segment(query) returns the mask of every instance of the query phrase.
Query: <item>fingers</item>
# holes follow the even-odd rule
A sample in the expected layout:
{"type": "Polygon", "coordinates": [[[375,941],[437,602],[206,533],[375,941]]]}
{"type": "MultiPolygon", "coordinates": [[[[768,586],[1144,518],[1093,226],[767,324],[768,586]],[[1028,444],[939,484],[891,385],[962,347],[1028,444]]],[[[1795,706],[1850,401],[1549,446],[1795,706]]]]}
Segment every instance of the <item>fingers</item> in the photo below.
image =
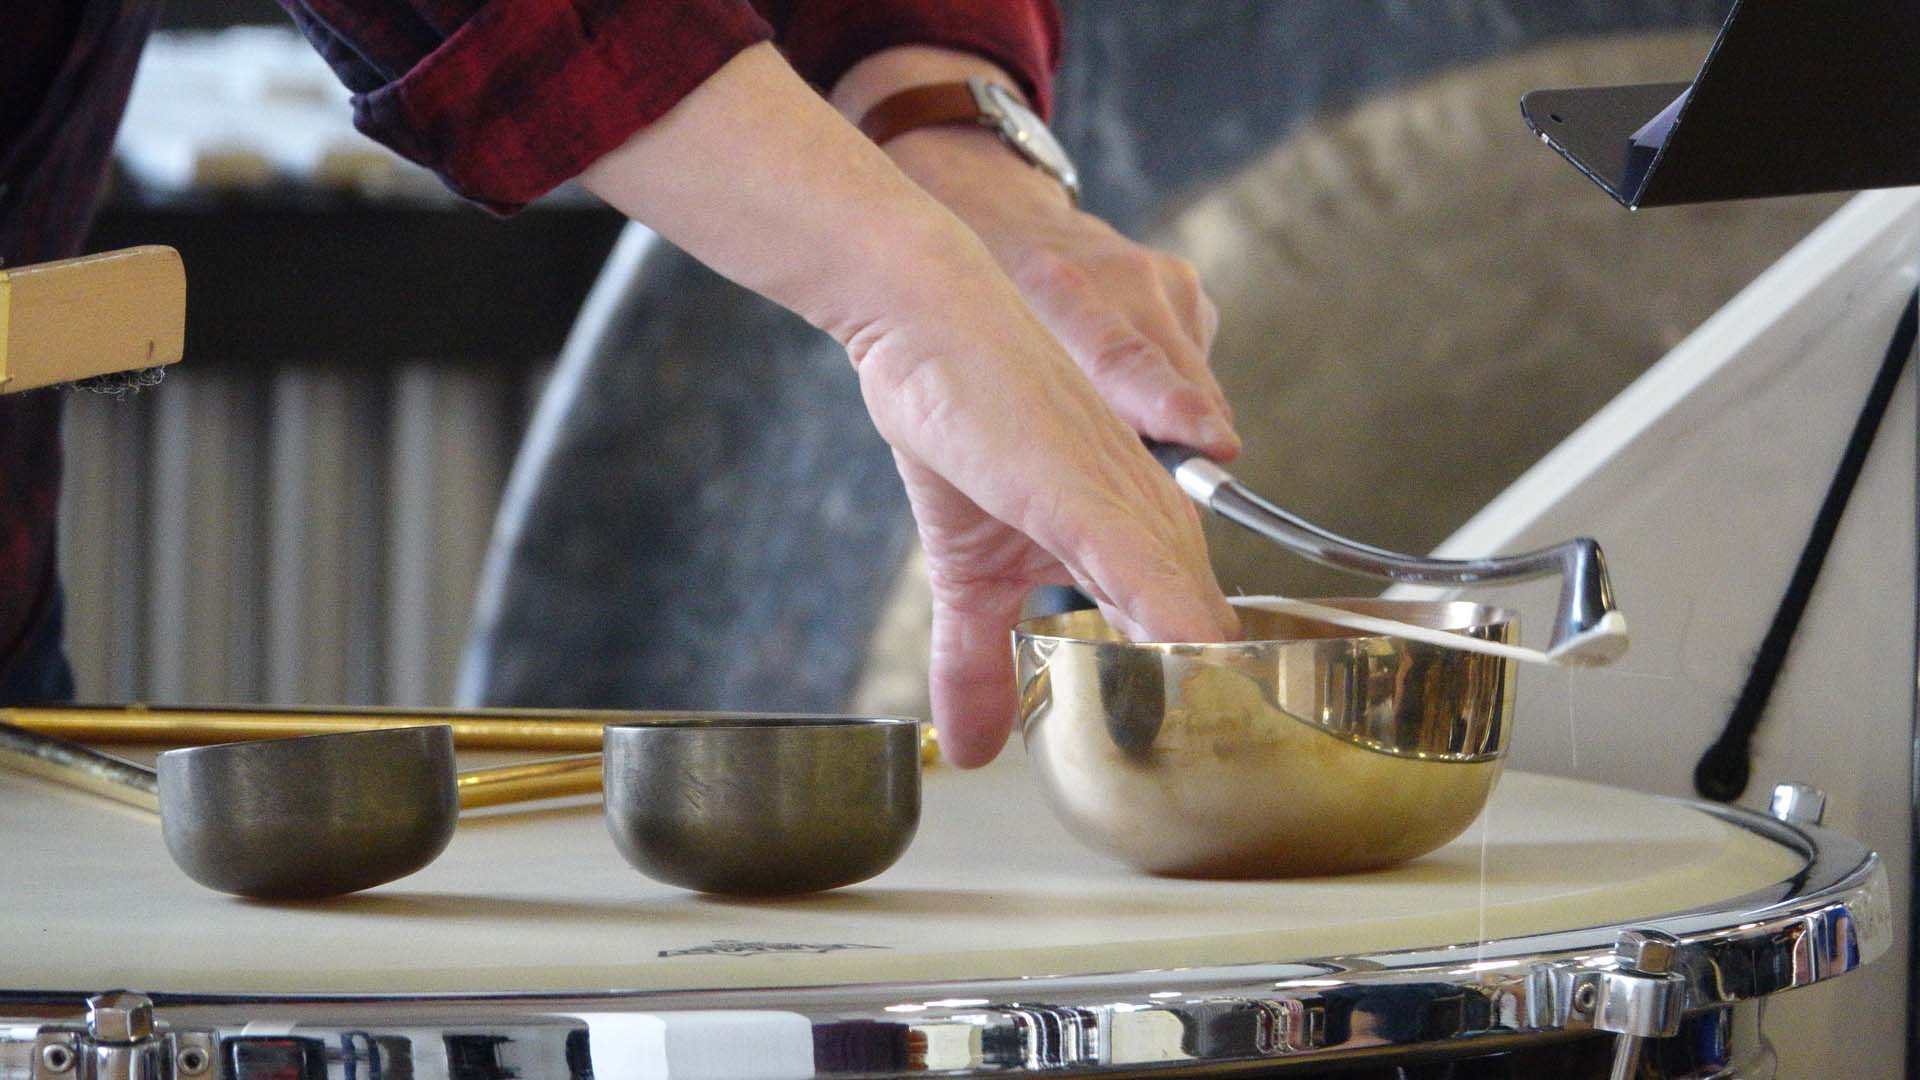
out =
{"type": "MultiPolygon", "coordinates": [[[[983,341],[988,350],[961,363],[947,359],[903,360],[883,344],[860,367],[861,387],[880,432],[896,447],[930,555],[947,554],[968,567],[966,581],[1015,576],[1014,569],[989,558],[996,555],[981,515],[1023,534],[1098,596],[1112,597],[1128,620],[1122,631],[1173,641],[1216,637],[1232,627],[1210,568],[1195,509],[1132,433],[1100,399],[1089,382],[1054,345],[1050,352],[1021,357],[1010,343],[998,349],[983,341]]],[[[1052,341],[1036,323],[1031,332],[1047,345],[1052,341]]],[[[990,329],[972,331],[971,338],[986,337],[990,329]]]]}
{"type": "Polygon", "coordinates": [[[1135,430],[1160,440],[1191,446],[1224,461],[1238,455],[1241,443],[1233,428],[1232,413],[1205,359],[1217,325],[1217,314],[1188,262],[1131,245],[1125,254],[1104,257],[1091,272],[1078,263],[1051,252],[1036,253],[1019,279],[1024,295],[1119,416],[1135,430]]]}
{"type": "MultiPolygon", "coordinates": [[[[1163,515],[1174,523],[1169,535],[1149,528],[1150,516],[1122,508],[1104,512],[1093,508],[1077,514],[1062,545],[1068,553],[1061,559],[1078,584],[1099,604],[1109,623],[1132,641],[1217,641],[1237,637],[1238,621],[1213,575],[1196,515],[1176,490],[1171,496],[1181,504],[1163,515]]],[[[1155,481],[1170,489],[1174,485],[1161,474],[1155,481]]]]}
{"type": "Polygon", "coordinates": [[[1194,447],[1225,461],[1240,450],[1231,411],[1206,361],[1220,318],[1190,261],[1134,243],[1097,217],[1078,211],[1061,198],[1056,184],[976,132],[922,132],[923,138],[893,140],[888,148],[903,169],[954,211],[986,245],[1032,309],[1093,381],[1109,406],[1136,432],[1194,447]]]}
{"type": "Polygon", "coordinates": [[[1169,305],[1179,318],[1181,331],[1195,346],[1203,358],[1210,350],[1217,332],[1219,320],[1218,310],[1204,290],[1197,268],[1187,259],[1164,252],[1154,252],[1153,257],[1158,278],[1169,305]]]}
{"type": "Polygon", "coordinates": [[[1138,441],[1119,429],[1121,437],[1095,442],[1101,457],[1085,463],[1079,475],[1059,467],[1069,462],[1057,459],[1046,472],[1022,478],[1005,520],[1031,538],[1062,565],[1071,578],[1103,608],[1113,626],[1133,641],[1210,641],[1236,636],[1237,622],[1214,577],[1196,509],[1138,441]]]}
{"type": "Polygon", "coordinates": [[[944,758],[963,769],[988,764],[999,753],[1011,731],[1017,708],[1009,634],[1018,617],[1022,599],[1021,590],[1001,589],[963,590],[957,594],[936,584],[929,683],[934,721],[944,758]]]}
{"type": "MultiPolygon", "coordinates": [[[[954,507],[925,506],[916,501],[929,556],[934,601],[929,685],[933,716],[944,756],[962,769],[990,763],[1007,741],[1019,707],[1009,640],[1025,596],[1034,584],[1062,582],[1070,571],[1036,555],[1028,539],[1009,529],[991,529],[991,536],[927,527],[929,521],[957,525],[954,507]],[[993,570],[1018,565],[1025,571],[1010,577],[971,577],[979,569],[993,570]]],[[[1134,641],[1214,641],[1235,636],[1234,616],[1208,575],[1198,584],[1176,556],[1145,554],[1161,546],[1152,538],[1112,535],[1070,576],[1095,597],[1110,624],[1134,641]]],[[[916,490],[924,496],[930,488],[922,483],[916,490]]]]}
{"type": "Polygon", "coordinates": [[[935,722],[949,758],[964,767],[987,763],[1005,743],[1016,711],[1009,634],[1024,598],[1034,585],[1075,582],[1095,598],[1112,625],[1133,640],[1206,641],[1235,636],[1233,616],[1212,578],[1191,506],[1174,493],[1169,502],[1160,490],[1172,486],[1132,437],[1113,440],[1132,458],[1116,453],[1112,478],[1073,478],[1060,457],[1033,482],[1041,485],[1031,501],[1009,503],[996,518],[944,476],[904,452],[896,455],[928,556],[934,604],[930,688],[935,722]]]}
{"type": "Polygon", "coordinates": [[[950,290],[934,314],[880,326],[863,339],[858,369],[861,390],[877,428],[893,447],[936,577],[935,667],[931,677],[937,718],[955,761],[970,765],[990,760],[1007,737],[1014,706],[1008,633],[1025,594],[1033,584],[1069,577],[1101,601],[1119,630],[1137,640],[1216,641],[1234,634],[1233,615],[1214,580],[1195,510],[1059,344],[1014,293],[987,280],[977,282],[978,296],[950,290]]]}

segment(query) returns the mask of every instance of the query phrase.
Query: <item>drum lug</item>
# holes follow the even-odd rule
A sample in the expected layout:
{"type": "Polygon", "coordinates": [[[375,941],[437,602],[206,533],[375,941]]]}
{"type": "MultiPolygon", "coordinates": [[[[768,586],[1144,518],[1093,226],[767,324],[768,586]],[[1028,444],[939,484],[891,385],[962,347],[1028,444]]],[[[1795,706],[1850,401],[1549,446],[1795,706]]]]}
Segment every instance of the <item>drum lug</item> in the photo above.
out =
{"type": "Polygon", "coordinates": [[[215,1036],[209,1031],[172,1030],[154,1020],[152,1001],[144,995],[128,991],[113,991],[88,998],[86,1025],[46,1025],[36,1035],[30,1066],[32,1080],[190,1080],[215,1073],[215,1036]]]}
{"type": "Polygon", "coordinates": [[[1773,788],[1770,801],[1770,811],[1773,817],[1785,823],[1793,825],[1820,825],[1823,821],[1826,798],[1824,792],[1814,786],[1798,783],[1780,783],[1773,788]]]}
{"type": "Polygon", "coordinates": [[[1648,929],[1625,930],[1616,938],[1613,969],[1585,972],[1572,980],[1571,1017],[1588,1023],[1594,1030],[1617,1033],[1611,1080],[1627,1080],[1636,1074],[1645,1040],[1670,1037],[1679,1031],[1685,995],[1685,977],[1672,971],[1679,940],[1664,932],[1648,929]]]}

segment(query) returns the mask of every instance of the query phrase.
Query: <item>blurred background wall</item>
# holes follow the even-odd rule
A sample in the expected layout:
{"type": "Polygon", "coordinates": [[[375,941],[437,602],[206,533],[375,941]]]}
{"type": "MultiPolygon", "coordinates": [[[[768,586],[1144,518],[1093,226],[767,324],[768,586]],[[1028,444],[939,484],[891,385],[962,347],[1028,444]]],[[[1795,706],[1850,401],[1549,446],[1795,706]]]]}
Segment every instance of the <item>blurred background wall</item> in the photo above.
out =
{"type": "Polygon", "coordinates": [[[353,132],[345,91],[273,3],[182,3],[168,4],[163,29],[147,50],[118,145],[115,183],[90,247],[166,242],[182,250],[189,276],[188,361],[159,393],[70,399],[61,544],[69,595],[69,643],[82,698],[97,700],[444,703],[450,699],[475,578],[502,485],[536,389],[621,221],[577,192],[562,190],[511,222],[499,222],[449,197],[432,177],[353,132]]]}

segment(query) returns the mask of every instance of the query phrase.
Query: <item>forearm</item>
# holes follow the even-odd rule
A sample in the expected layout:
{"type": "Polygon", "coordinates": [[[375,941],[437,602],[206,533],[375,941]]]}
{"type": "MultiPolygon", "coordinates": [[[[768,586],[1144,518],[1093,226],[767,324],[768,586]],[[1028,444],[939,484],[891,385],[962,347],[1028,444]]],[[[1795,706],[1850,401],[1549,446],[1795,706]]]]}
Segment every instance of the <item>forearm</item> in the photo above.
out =
{"type": "Polygon", "coordinates": [[[595,163],[581,176],[585,186],[618,209],[651,227],[728,277],[794,310],[846,344],[882,313],[920,310],[971,270],[992,271],[992,262],[968,229],[912,182],[791,71],[771,46],[761,45],[741,52],[662,118],[595,163]]]}

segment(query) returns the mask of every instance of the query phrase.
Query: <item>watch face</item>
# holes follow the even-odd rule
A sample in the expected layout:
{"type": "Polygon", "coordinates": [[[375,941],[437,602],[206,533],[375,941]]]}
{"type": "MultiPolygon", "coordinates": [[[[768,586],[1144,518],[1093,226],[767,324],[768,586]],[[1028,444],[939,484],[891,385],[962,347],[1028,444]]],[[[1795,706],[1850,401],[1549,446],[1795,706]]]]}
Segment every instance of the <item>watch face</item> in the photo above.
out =
{"type": "Polygon", "coordinates": [[[1001,117],[1000,132],[1034,163],[1052,175],[1077,197],[1079,189],[1077,171],[1065,151],[1038,116],[1025,106],[1004,87],[993,83],[984,83],[981,89],[992,108],[1001,117]]]}

